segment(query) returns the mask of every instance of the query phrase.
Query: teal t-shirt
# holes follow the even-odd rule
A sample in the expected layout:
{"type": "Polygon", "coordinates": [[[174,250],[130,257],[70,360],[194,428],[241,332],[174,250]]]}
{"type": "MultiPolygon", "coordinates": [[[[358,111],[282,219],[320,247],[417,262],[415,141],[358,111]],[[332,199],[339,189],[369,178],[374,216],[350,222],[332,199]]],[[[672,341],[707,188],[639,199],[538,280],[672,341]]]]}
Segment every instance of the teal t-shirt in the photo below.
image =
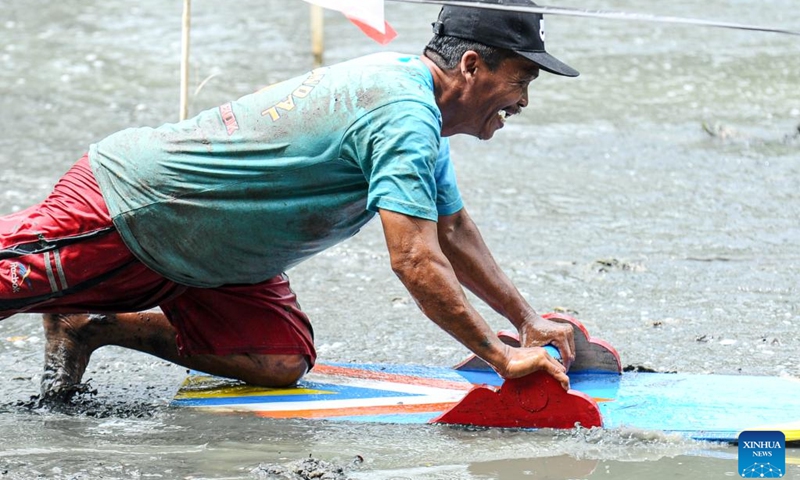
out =
{"type": "Polygon", "coordinates": [[[356,234],[381,208],[434,221],[463,208],[445,138],[441,138],[441,115],[434,100],[432,75],[419,57],[383,52],[320,69],[264,89],[175,124],[123,130],[91,146],[89,159],[116,227],[132,252],[149,267],[177,283],[201,287],[255,283],[271,278],[315,254],[356,234]]]}

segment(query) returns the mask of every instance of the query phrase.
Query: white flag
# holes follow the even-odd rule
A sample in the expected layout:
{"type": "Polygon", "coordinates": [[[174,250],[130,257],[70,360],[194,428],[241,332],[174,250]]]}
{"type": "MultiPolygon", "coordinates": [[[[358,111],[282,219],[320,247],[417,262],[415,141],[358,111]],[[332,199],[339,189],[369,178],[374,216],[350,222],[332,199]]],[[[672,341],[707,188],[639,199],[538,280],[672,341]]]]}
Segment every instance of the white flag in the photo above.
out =
{"type": "Polygon", "coordinates": [[[396,37],[396,31],[385,21],[384,12],[384,0],[303,0],[308,3],[320,6],[329,9],[338,11],[342,13],[352,22],[371,38],[382,44],[386,44],[396,37]]]}

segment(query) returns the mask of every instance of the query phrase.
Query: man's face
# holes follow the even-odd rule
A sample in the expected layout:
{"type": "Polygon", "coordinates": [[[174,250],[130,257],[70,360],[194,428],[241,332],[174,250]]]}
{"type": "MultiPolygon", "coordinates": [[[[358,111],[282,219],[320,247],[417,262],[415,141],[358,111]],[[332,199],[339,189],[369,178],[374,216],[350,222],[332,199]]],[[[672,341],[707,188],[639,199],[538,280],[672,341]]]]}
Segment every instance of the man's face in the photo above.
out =
{"type": "Polygon", "coordinates": [[[474,73],[473,78],[467,82],[465,99],[469,109],[466,116],[463,133],[475,136],[483,140],[490,139],[498,129],[503,128],[506,117],[520,113],[521,109],[528,105],[528,85],[539,76],[539,66],[519,55],[506,60],[494,71],[489,71],[483,62],[479,64],[483,68],[478,68],[474,73]]]}

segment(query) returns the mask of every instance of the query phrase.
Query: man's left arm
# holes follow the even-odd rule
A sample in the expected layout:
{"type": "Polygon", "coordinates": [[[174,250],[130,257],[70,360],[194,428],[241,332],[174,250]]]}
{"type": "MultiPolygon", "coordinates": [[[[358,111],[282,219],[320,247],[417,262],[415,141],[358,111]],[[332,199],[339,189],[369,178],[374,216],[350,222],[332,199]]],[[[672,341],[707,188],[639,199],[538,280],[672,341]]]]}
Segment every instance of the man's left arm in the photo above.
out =
{"type": "Polygon", "coordinates": [[[476,225],[463,207],[459,212],[452,215],[440,216],[437,225],[439,241],[442,250],[452,265],[460,283],[512,323],[518,330],[522,347],[542,346],[549,343],[555,346],[561,354],[565,367],[569,368],[575,354],[572,326],[544,319],[534,310],[499,266],[486,245],[476,225]]]}

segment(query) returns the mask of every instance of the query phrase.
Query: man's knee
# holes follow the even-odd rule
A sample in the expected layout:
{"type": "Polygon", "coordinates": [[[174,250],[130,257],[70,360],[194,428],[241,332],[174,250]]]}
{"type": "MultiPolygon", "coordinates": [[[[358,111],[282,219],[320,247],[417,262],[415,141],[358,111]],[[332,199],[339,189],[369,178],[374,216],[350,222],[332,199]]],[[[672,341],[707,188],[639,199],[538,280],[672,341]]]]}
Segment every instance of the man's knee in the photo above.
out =
{"type": "Polygon", "coordinates": [[[253,385],[268,387],[284,387],[293,385],[305,375],[309,369],[309,363],[304,355],[249,355],[255,367],[254,369],[243,376],[242,380],[253,385]]]}

